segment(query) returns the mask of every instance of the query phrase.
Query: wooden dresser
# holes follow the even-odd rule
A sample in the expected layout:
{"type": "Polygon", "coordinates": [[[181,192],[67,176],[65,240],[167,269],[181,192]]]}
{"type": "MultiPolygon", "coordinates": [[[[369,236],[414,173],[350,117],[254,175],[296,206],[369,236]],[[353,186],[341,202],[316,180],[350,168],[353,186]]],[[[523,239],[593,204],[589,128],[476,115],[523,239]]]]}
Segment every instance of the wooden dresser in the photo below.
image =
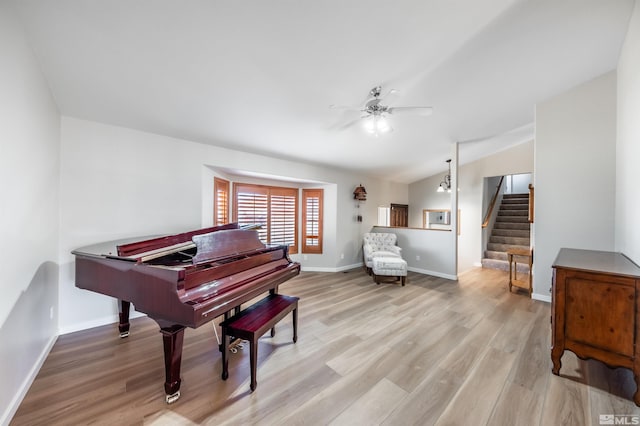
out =
{"type": "MultiPolygon", "coordinates": [[[[551,356],[553,364],[552,373],[559,375],[561,364],[561,358],[565,350],[570,350],[583,359],[591,358],[601,361],[611,367],[625,367],[632,370],[636,384],[640,389],[640,343],[636,346],[636,342],[640,336],[640,310],[638,304],[638,299],[640,288],[640,268],[621,253],[572,249],[562,248],[553,265],[552,310],[552,343],[551,356]]],[[[637,389],[632,399],[640,407],[640,393],[637,389]]]]}

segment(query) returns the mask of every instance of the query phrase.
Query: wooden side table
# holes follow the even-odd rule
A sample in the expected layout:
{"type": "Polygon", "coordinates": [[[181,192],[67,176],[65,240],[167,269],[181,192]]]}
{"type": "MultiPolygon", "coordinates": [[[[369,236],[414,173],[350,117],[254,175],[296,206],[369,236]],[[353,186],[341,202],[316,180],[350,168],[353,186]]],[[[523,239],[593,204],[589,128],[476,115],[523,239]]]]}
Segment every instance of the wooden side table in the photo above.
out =
{"type": "Polygon", "coordinates": [[[531,249],[514,248],[507,250],[507,254],[509,263],[509,291],[511,292],[513,286],[525,289],[529,292],[530,298],[532,294],[532,274],[533,252],[531,249]],[[528,260],[529,271],[527,280],[521,280],[517,279],[517,261],[514,256],[526,257],[528,260]]]}
{"type": "Polygon", "coordinates": [[[640,268],[622,253],[561,248],[553,265],[552,308],[552,343],[551,354],[553,374],[560,375],[561,359],[565,350],[570,350],[582,359],[597,359],[611,368],[624,367],[632,370],[636,386],[636,391],[633,396],[634,403],[640,407],[640,268]]]}

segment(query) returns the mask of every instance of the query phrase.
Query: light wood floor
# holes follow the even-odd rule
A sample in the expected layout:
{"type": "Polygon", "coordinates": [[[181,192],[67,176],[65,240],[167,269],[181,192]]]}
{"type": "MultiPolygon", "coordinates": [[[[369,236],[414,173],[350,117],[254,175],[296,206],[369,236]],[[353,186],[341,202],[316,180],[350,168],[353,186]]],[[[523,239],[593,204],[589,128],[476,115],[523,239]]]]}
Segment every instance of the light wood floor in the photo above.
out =
{"type": "Polygon", "coordinates": [[[182,364],[182,396],[175,404],[165,405],[162,344],[157,325],[148,318],[133,319],[131,337],[119,340],[115,324],[62,336],[61,335],[11,423],[16,425],[139,424],[159,425],[242,424],[279,425],[413,425],[598,425],[600,414],[640,414],[640,410],[629,400],[636,388],[629,369],[610,369],[596,361],[583,361],[566,351],[560,377],[551,375],[550,350],[550,304],[530,300],[525,294],[508,293],[506,272],[478,269],[461,275],[458,282],[410,273],[405,288],[390,282],[377,285],[361,269],[340,273],[305,273],[281,286],[280,292],[300,297],[298,342],[291,343],[291,315],[278,324],[276,338],[262,337],[259,347],[258,384],[256,391],[250,394],[248,349],[231,356],[229,380],[220,380],[220,357],[211,324],[186,331],[182,364]]]}

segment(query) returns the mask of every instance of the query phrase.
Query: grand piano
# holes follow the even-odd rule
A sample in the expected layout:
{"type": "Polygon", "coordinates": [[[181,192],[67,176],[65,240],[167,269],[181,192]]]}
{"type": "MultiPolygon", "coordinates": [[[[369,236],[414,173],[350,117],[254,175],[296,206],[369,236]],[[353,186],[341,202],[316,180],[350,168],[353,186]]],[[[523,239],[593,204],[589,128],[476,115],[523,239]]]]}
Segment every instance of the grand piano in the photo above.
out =
{"type": "Polygon", "coordinates": [[[265,245],[259,240],[257,231],[238,228],[236,223],[168,236],[108,242],[77,249],[71,252],[75,255],[75,286],[119,299],[119,330],[121,338],[128,336],[130,303],[134,304],[136,310],[145,313],[159,324],[164,347],[166,403],[172,403],[180,397],[180,370],[184,331],[186,327],[196,328],[232,310],[266,292],[276,293],[278,285],[299,274],[300,265],[289,258],[287,245],[265,245]]]}

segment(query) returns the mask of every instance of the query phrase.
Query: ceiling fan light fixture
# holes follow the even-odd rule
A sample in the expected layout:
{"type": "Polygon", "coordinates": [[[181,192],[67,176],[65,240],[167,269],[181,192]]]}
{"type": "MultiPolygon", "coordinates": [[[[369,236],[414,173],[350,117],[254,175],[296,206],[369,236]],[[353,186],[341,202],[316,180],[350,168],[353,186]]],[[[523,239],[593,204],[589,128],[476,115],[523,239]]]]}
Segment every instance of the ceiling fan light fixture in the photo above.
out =
{"type": "Polygon", "coordinates": [[[381,116],[378,117],[377,124],[377,130],[382,133],[385,133],[391,130],[391,128],[388,122],[385,117],[381,115],[381,116]]]}
{"type": "MultiPolygon", "coordinates": [[[[334,109],[343,109],[357,111],[364,114],[359,118],[363,120],[363,126],[366,131],[376,137],[383,133],[392,132],[393,129],[387,120],[387,115],[402,113],[410,113],[425,116],[431,114],[433,108],[426,106],[390,106],[383,103],[382,86],[376,86],[369,91],[369,97],[363,106],[359,107],[352,107],[333,105],[329,106],[334,109]]],[[[392,94],[398,91],[392,88],[387,94],[392,94]]],[[[358,122],[356,120],[349,123],[344,128],[358,122]]]]}
{"type": "Polygon", "coordinates": [[[392,129],[387,120],[383,115],[379,114],[374,114],[364,121],[364,126],[366,131],[371,134],[377,136],[382,133],[386,133],[392,130],[392,129]]]}

